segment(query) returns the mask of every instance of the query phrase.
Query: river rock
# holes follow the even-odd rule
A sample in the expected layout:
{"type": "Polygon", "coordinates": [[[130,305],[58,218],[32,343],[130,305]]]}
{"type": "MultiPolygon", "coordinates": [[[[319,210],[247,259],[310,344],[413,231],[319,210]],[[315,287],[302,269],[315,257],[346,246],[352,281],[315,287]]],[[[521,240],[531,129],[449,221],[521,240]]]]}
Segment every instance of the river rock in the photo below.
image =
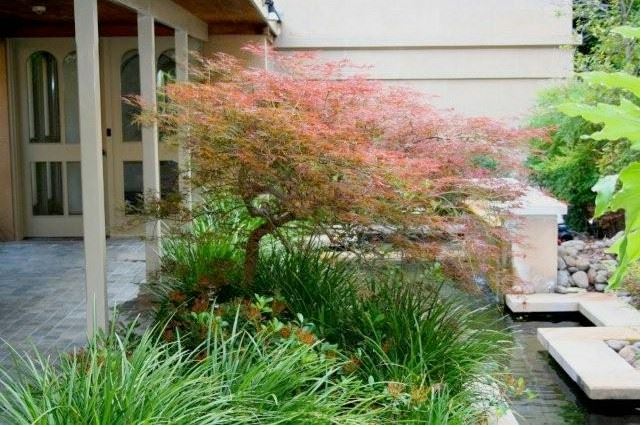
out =
{"type": "Polygon", "coordinates": [[[565,287],[569,286],[570,276],[570,274],[565,270],[559,270],[557,274],[557,286],[561,287],[565,287]]]}
{"type": "Polygon", "coordinates": [[[590,261],[586,258],[582,257],[578,257],[575,265],[579,270],[586,271],[590,268],[590,261]]]}
{"type": "Polygon", "coordinates": [[[576,267],[568,267],[567,269],[570,273],[574,273],[580,270],[576,267]]]}
{"type": "Polygon", "coordinates": [[[590,284],[594,284],[596,283],[596,279],[597,271],[595,268],[590,268],[587,272],[588,277],[590,284]]]}
{"type": "Polygon", "coordinates": [[[561,246],[565,248],[572,248],[577,250],[578,251],[585,249],[586,245],[586,241],[575,239],[577,240],[571,240],[561,243],[561,246]]]}
{"type": "Polygon", "coordinates": [[[606,271],[603,270],[599,270],[596,275],[595,278],[595,283],[607,283],[608,279],[608,275],[606,271]]]}
{"type": "Polygon", "coordinates": [[[577,258],[574,256],[568,255],[566,255],[562,257],[568,267],[576,267],[577,263],[577,258]]]}
{"type": "Polygon", "coordinates": [[[601,292],[605,291],[607,284],[602,283],[598,283],[594,285],[596,291],[601,292]]]}
{"type": "Polygon", "coordinates": [[[573,257],[578,255],[578,251],[576,248],[560,247],[559,246],[558,253],[559,255],[564,257],[568,256],[572,256],[573,257]]]}
{"type": "Polygon", "coordinates": [[[618,352],[622,349],[629,344],[629,342],[624,340],[605,340],[606,344],[615,351],[618,352]]]}
{"type": "Polygon", "coordinates": [[[567,265],[562,257],[558,257],[557,260],[557,269],[559,270],[563,270],[567,268],[567,265]]]}
{"type": "Polygon", "coordinates": [[[633,346],[631,345],[626,345],[619,351],[619,355],[627,362],[632,365],[636,358],[636,352],[633,346]]]}
{"type": "Polygon", "coordinates": [[[589,282],[587,274],[583,271],[578,271],[574,273],[573,273],[571,277],[574,284],[580,288],[587,289],[589,286],[589,282]]]}

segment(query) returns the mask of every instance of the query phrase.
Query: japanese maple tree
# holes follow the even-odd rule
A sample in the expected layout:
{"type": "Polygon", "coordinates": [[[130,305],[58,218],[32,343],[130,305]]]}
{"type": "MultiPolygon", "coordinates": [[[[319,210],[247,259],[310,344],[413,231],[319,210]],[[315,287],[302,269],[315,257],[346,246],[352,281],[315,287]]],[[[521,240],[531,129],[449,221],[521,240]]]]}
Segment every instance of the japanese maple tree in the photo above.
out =
{"type": "MultiPolygon", "coordinates": [[[[344,61],[323,63],[309,53],[287,54],[268,52],[268,69],[246,67],[238,60],[222,53],[202,60],[192,82],[168,85],[162,98],[168,100],[157,115],[143,119],[156,119],[165,134],[184,145],[191,153],[191,181],[203,195],[232,194],[240,197],[250,215],[261,220],[246,241],[244,280],[247,284],[253,279],[261,239],[291,221],[304,220],[317,224],[386,225],[393,227],[396,242],[414,256],[439,258],[442,254],[442,241],[458,241],[466,252],[487,255],[491,249],[486,238],[491,231],[466,211],[463,201],[467,198],[499,199],[514,196],[501,186],[492,187],[477,185],[480,179],[504,175],[518,165],[510,154],[521,133],[484,118],[469,119],[441,112],[424,102],[424,97],[407,89],[385,85],[358,74],[361,70],[344,61]],[[428,238],[410,238],[411,230],[427,230],[428,238]]],[[[247,47],[259,55],[266,55],[254,47],[247,47]]]]}

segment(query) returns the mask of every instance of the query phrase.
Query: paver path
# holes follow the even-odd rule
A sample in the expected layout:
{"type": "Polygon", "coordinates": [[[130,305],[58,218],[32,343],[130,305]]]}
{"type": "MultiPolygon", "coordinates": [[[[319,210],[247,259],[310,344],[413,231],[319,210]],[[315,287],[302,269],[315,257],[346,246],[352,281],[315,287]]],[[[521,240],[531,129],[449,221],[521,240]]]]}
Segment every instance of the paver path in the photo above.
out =
{"type": "MultiPolygon", "coordinates": [[[[0,243],[0,338],[5,340],[18,350],[28,350],[34,346],[43,353],[51,353],[57,350],[68,350],[85,342],[85,307],[84,260],[83,243],[79,240],[28,240],[24,241],[0,243]]],[[[109,305],[131,305],[138,295],[139,285],[145,278],[144,243],[138,239],[107,239],[109,305]]],[[[10,361],[10,353],[0,340],[0,366],[10,361]]]]}

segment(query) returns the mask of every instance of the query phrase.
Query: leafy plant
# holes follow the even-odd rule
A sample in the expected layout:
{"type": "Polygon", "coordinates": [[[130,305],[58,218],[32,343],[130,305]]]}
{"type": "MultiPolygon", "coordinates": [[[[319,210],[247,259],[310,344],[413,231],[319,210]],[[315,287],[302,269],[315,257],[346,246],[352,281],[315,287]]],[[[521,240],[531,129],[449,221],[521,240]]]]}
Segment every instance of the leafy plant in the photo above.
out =
{"type": "Polygon", "coordinates": [[[598,234],[615,234],[621,222],[614,216],[614,229],[610,228],[610,220],[596,221],[594,230],[589,222],[594,213],[594,195],[592,189],[601,174],[610,174],[617,171],[635,158],[636,154],[630,148],[617,142],[582,138],[583,135],[590,134],[598,130],[599,126],[581,118],[568,116],[558,111],[558,105],[570,102],[592,105],[617,102],[618,95],[605,88],[576,81],[564,86],[549,89],[540,95],[535,116],[531,118],[530,125],[538,128],[549,129],[549,138],[532,140],[532,149],[527,163],[534,181],[548,189],[557,197],[568,202],[568,214],[565,221],[575,230],[580,231],[592,230],[598,234]]]}
{"type": "Polygon", "coordinates": [[[639,0],[574,0],[574,16],[575,30],[580,34],[582,41],[575,54],[575,68],[576,72],[597,71],[613,72],[618,71],[624,71],[630,74],[639,74],[639,50],[632,37],[622,38],[618,27],[625,25],[638,30],[639,24],[639,0]]]}
{"type": "MultiPolygon", "coordinates": [[[[621,73],[598,73],[594,72],[581,74],[584,80],[592,84],[601,84],[608,88],[628,91],[636,97],[636,103],[622,96],[618,104],[600,103],[596,105],[590,105],[571,103],[559,105],[559,110],[570,116],[579,116],[588,121],[602,125],[601,129],[585,137],[594,139],[616,141],[622,144],[628,144],[638,157],[639,147],[639,77],[621,73]]],[[[597,193],[595,214],[596,218],[606,213],[621,210],[625,212],[625,231],[623,236],[613,244],[609,251],[618,256],[618,268],[608,282],[610,287],[618,286],[627,271],[639,258],[639,161],[633,161],[627,165],[617,174],[608,175],[600,178],[592,189],[597,193]]]]}

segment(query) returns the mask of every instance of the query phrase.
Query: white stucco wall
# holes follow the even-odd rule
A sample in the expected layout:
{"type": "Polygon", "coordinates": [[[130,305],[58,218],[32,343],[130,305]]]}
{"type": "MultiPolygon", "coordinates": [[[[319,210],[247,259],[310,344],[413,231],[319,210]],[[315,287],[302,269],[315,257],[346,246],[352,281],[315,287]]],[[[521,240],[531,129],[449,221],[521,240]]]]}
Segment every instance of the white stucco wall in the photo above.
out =
{"type": "Polygon", "coordinates": [[[372,66],[368,73],[374,78],[409,86],[436,97],[430,98],[434,104],[470,115],[484,115],[516,121],[529,111],[539,90],[570,75],[572,70],[572,17],[571,0],[290,0],[275,0],[282,19],[282,30],[274,44],[280,50],[316,50],[322,58],[333,59],[347,58],[355,63],[372,66]]]}

